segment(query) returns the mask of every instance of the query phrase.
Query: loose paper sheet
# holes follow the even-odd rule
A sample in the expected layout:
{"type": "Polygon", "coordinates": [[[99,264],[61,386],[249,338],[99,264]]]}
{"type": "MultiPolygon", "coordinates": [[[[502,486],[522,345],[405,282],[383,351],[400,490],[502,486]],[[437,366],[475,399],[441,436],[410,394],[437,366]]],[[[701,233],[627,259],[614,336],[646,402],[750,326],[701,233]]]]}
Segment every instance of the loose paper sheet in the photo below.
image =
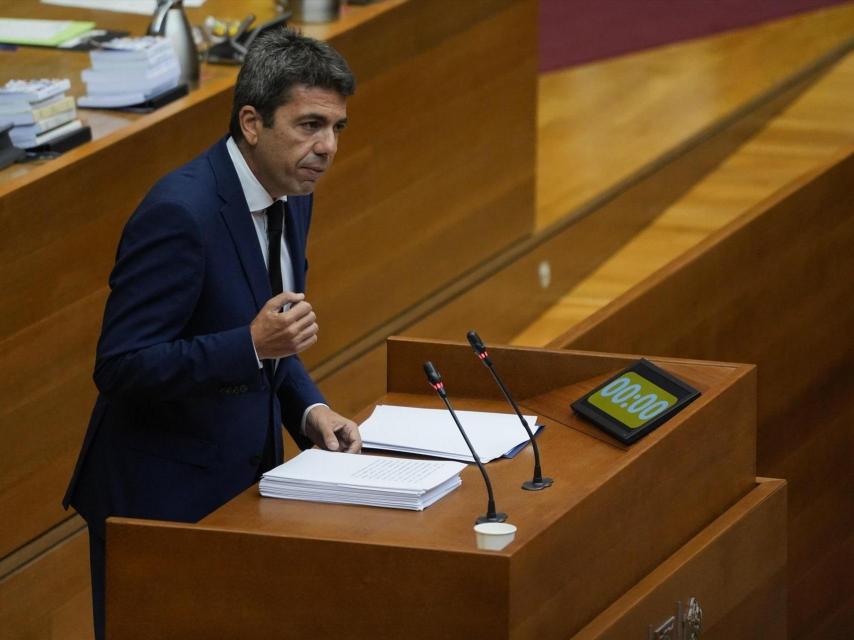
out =
{"type": "MultiPolygon", "coordinates": [[[[444,409],[430,409],[383,405],[378,405],[372,414],[359,428],[365,448],[384,449],[468,461],[474,460],[449,412],[444,409]]],[[[502,456],[529,439],[516,414],[470,411],[456,411],[457,415],[482,462],[486,462],[502,456]]],[[[536,416],[530,415],[524,417],[532,432],[537,433],[536,416]]]]}

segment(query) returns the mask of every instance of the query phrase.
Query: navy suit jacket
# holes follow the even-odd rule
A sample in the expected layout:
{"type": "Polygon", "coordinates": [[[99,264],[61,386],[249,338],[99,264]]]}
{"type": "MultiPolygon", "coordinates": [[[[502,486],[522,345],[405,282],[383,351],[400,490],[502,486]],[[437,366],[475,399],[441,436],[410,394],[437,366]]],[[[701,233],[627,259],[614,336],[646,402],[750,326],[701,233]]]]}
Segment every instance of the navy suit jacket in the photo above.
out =
{"type": "MultiPolygon", "coordinates": [[[[99,394],[63,505],[73,505],[90,525],[101,531],[105,517],[112,515],[195,522],[255,482],[269,429],[274,433],[275,461],[282,460],[282,422],[303,448],[311,445],[298,431],[302,415],[307,406],[324,400],[296,355],[281,360],[272,378],[258,365],[249,330],[250,323],[272,294],[267,273],[250,212],[223,139],[202,155],[158,181],[126,224],[118,249],[96,357],[94,378],[99,394]]],[[[305,250],[312,209],[312,196],[289,197],[286,236],[292,259],[296,291],[304,291],[306,268],[305,250]]]]}

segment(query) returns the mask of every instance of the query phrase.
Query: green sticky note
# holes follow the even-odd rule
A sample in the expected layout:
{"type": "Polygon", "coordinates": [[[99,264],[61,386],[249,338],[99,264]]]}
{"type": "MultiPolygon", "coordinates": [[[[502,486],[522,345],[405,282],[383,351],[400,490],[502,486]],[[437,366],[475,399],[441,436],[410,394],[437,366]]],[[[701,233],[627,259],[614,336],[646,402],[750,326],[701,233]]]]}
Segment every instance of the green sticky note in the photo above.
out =
{"type": "Polygon", "coordinates": [[[0,18],[0,43],[42,46],[57,46],[66,41],[92,30],[95,26],[94,22],[84,21],[38,20],[5,18],[0,18]]]}

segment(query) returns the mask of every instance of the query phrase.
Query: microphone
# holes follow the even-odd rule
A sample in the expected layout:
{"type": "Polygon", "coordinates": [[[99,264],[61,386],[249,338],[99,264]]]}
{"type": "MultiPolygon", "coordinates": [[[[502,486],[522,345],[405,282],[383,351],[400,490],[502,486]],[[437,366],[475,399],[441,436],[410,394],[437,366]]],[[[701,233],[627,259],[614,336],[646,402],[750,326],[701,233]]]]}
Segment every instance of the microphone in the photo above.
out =
{"type": "Polygon", "coordinates": [[[534,470],[533,479],[522,484],[523,489],[531,491],[538,491],[550,487],[554,479],[542,476],[538,445],[530,428],[500,377],[499,377],[489,356],[485,346],[477,333],[472,330],[467,333],[467,338],[477,356],[489,370],[507,400],[520,420],[528,435],[533,448],[534,456],[534,470]]]}
{"type": "Polygon", "coordinates": [[[458,418],[448,399],[441,376],[431,361],[426,361],[423,367],[429,383],[442,399],[466,443],[484,479],[488,495],[487,514],[476,518],[476,524],[491,522],[504,522],[508,518],[506,513],[496,513],[493,490],[485,468],[471,443],[458,418]]]}

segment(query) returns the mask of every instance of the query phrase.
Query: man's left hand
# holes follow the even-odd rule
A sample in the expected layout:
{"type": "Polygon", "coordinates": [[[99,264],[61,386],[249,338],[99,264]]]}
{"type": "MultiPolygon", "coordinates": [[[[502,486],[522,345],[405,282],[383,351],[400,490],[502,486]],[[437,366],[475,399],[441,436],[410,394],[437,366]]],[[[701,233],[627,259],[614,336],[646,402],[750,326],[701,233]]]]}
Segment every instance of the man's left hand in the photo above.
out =
{"type": "Polygon", "coordinates": [[[352,421],[343,417],[325,406],[317,406],[310,411],[306,419],[305,430],[306,436],[319,447],[326,450],[353,453],[361,452],[362,441],[356,424],[352,421]]]}

